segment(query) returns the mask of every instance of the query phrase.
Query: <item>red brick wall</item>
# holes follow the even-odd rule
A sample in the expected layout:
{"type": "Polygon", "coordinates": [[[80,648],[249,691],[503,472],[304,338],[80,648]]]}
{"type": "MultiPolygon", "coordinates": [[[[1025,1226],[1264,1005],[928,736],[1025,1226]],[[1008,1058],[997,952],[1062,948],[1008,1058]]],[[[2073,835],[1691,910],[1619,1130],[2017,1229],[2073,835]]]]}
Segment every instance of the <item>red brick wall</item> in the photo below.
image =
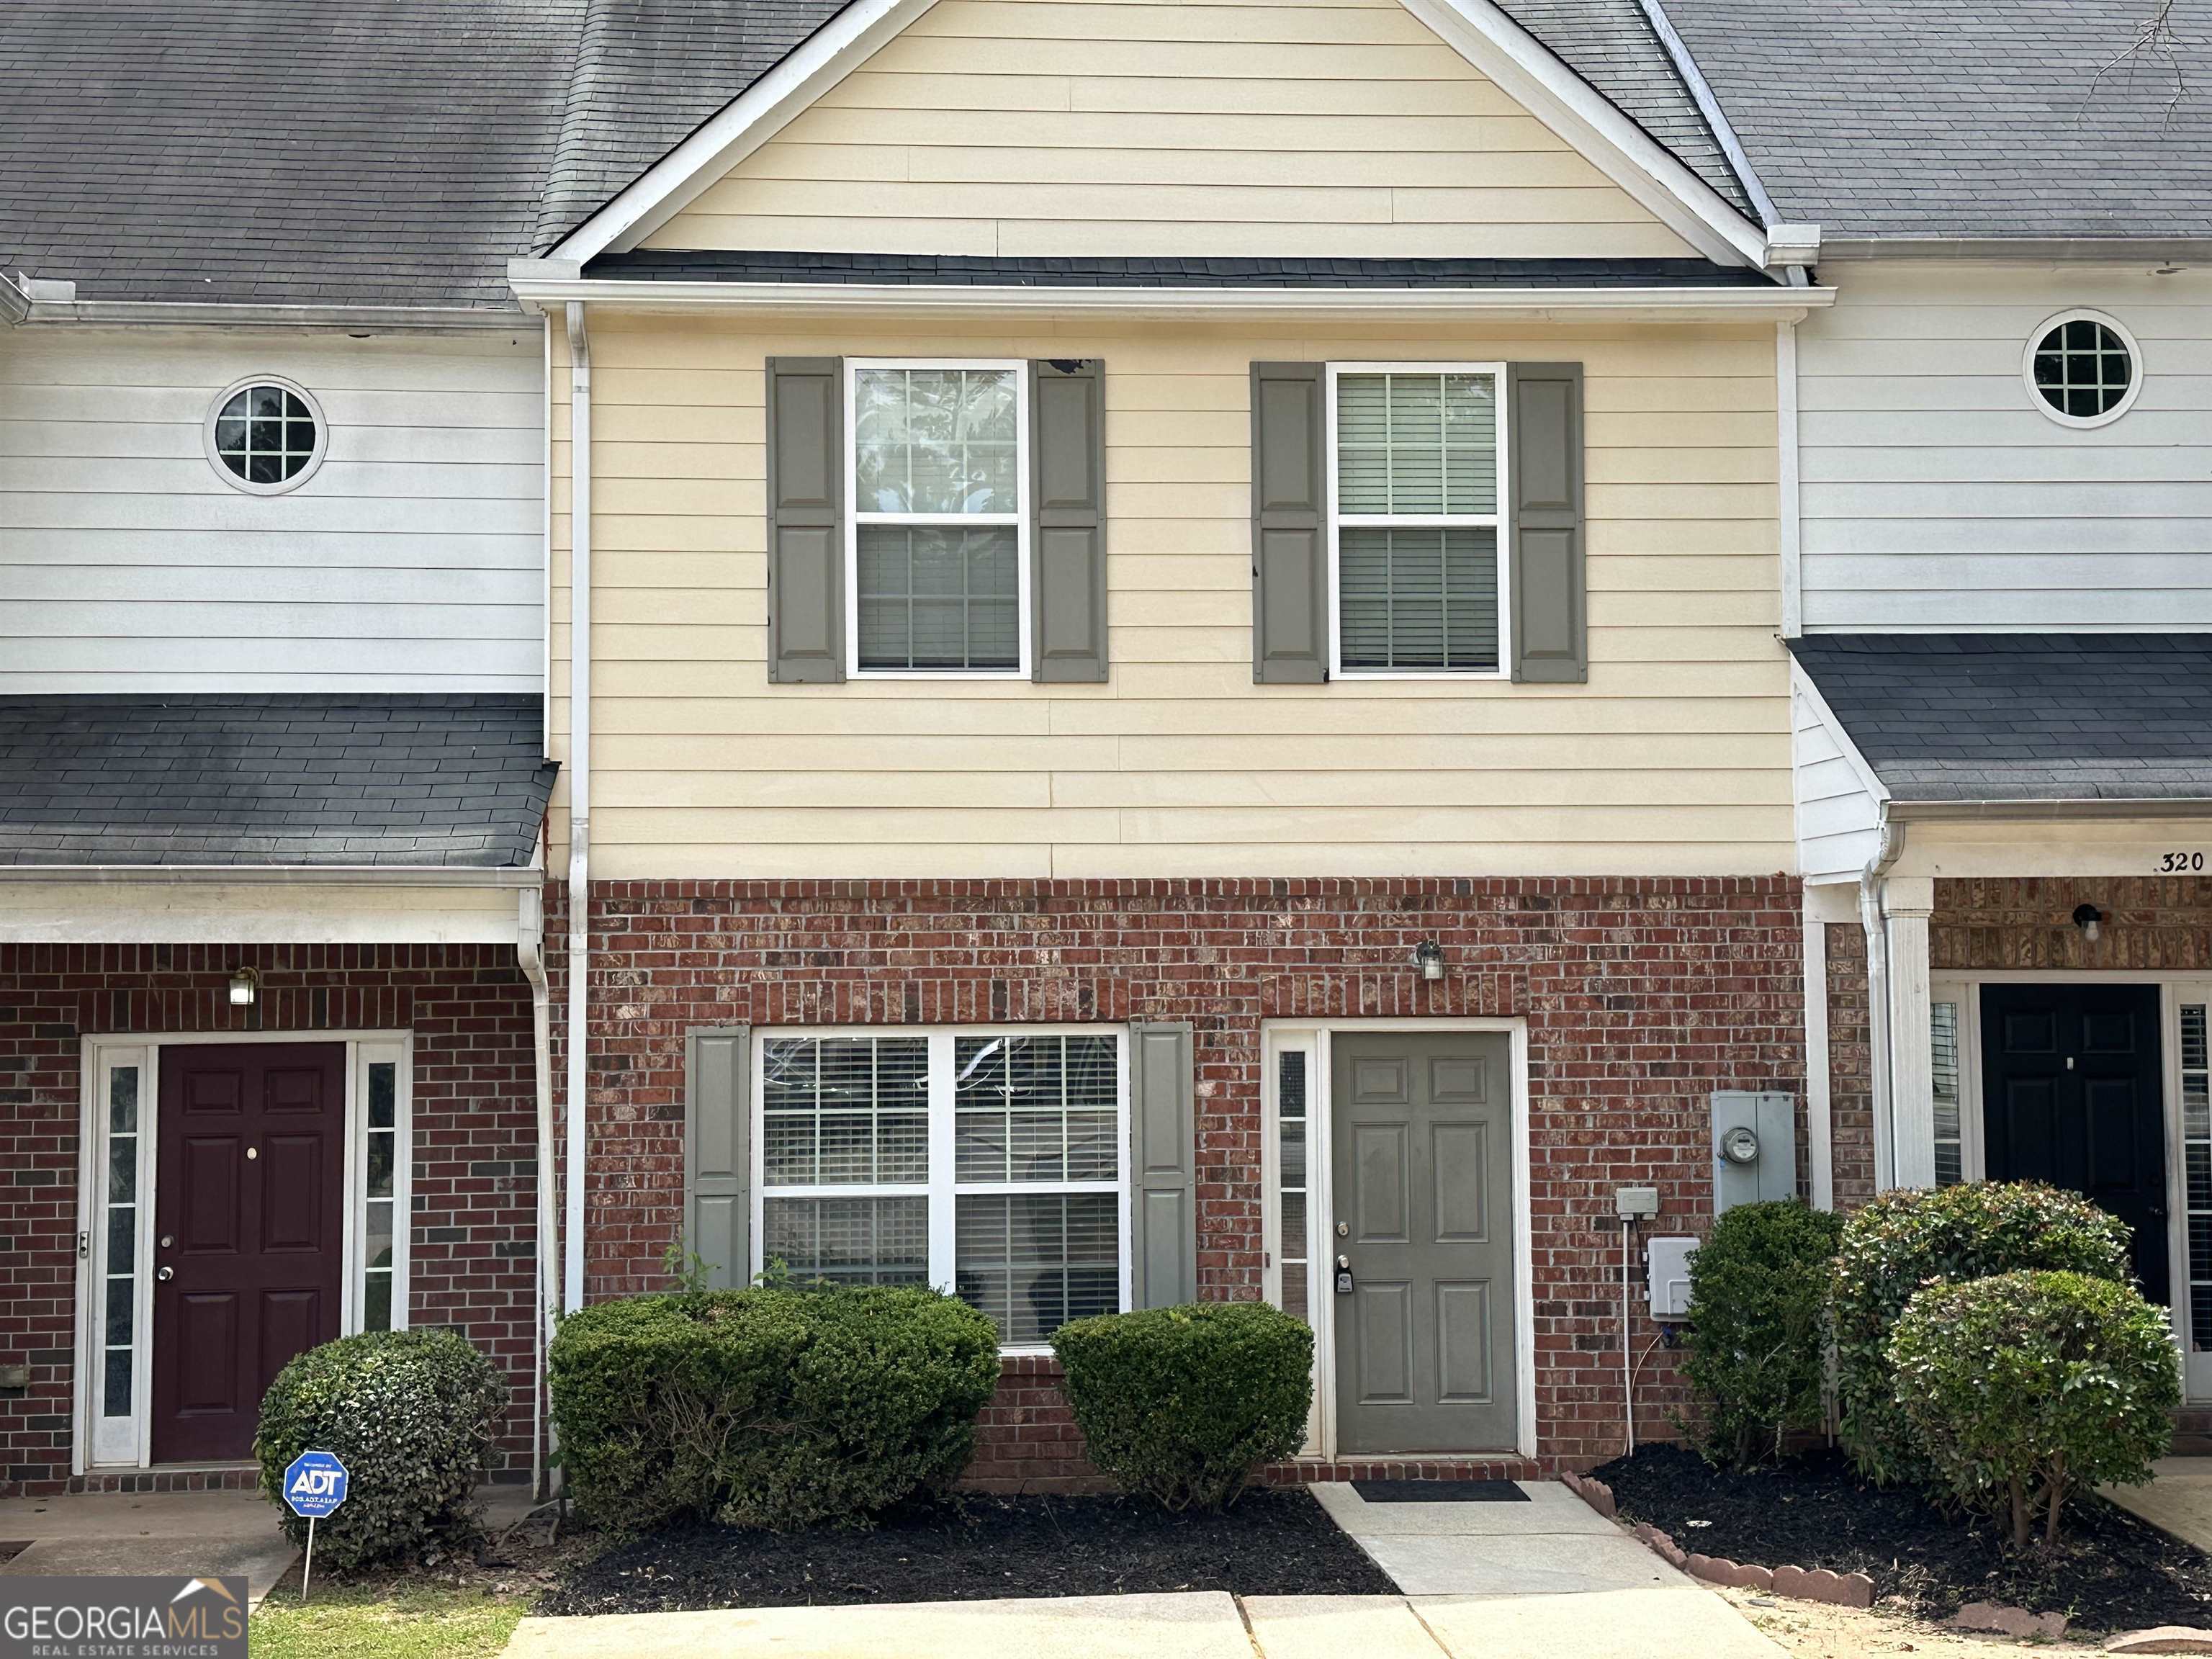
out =
{"type": "MultiPolygon", "coordinates": [[[[1255,1298],[1261,1289],[1261,1021],[1278,1018],[1521,1017],[1529,1027],[1538,1431],[1547,1459],[1589,1463],[1617,1454],[1621,1440],[1619,1230],[1611,1218],[1616,1184],[1654,1182],[1662,1189],[1662,1231],[1700,1230],[1711,1207],[1708,1093],[1718,1087],[1802,1091],[1800,887],[1781,876],[1752,878],[608,884],[594,890],[587,1279],[593,1298],[663,1287],[662,1256],[680,1227],[684,1033],[696,1025],[1190,1019],[1197,1030],[1201,1296],[1255,1298]],[[1405,965],[1416,942],[1443,943],[1448,977],[1429,985],[1405,965]]],[[[1639,1432],[1661,1436],[1682,1396],[1664,1350],[1652,1353],[1638,1382],[1639,1432]]],[[[1656,1333],[1638,1311],[1631,1339],[1639,1356],[1656,1333]]]]}
{"type": "Polygon", "coordinates": [[[1864,928],[1855,924],[1826,924],[1826,987],[1831,1081],[1832,1167],[1835,1206],[1840,1211],[1850,1211],[1869,1201],[1875,1193],[1866,945],[1864,928]]]}
{"type": "Polygon", "coordinates": [[[413,1032],[412,1323],[455,1325],[508,1369],[516,1390],[505,1456],[527,1461],[534,1271],[535,1127],[531,996],[511,951],[490,946],[0,946],[0,1363],[29,1363],[33,1381],[22,1397],[0,1396],[0,1494],[52,1490],[68,1476],[70,1442],[81,1045],[83,1034],[410,1029],[413,1032]],[[227,977],[240,964],[254,965],[263,978],[258,1004],[240,1010],[228,1005],[227,977]]]}

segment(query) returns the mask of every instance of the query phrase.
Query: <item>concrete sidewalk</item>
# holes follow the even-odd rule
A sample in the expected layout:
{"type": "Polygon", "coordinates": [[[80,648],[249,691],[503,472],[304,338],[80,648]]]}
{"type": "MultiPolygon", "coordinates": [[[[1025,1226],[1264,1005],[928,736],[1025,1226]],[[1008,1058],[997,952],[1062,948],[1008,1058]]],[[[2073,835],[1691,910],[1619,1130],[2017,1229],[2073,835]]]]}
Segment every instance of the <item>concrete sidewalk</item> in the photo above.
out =
{"type": "Polygon", "coordinates": [[[946,1659],[1048,1654],[1062,1659],[1777,1659],[1783,1651],[1754,1631],[1718,1594],[1688,1587],[1546,1595],[1467,1597],[1336,1596],[1236,1598],[1217,1592],[1084,1598],[762,1609],[523,1620],[506,1650],[506,1659],[725,1659],[732,1653],[773,1653],[779,1659],[946,1659]]]}

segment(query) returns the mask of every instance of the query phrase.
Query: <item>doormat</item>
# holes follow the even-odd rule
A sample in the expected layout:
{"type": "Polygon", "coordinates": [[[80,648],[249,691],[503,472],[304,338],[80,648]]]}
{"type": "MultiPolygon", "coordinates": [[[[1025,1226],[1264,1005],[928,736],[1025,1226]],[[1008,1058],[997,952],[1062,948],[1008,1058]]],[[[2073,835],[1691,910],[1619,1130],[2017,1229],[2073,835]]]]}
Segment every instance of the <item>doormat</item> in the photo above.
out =
{"type": "Polygon", "coordinates": [[[1356,1480],[1351,1483],[1356,1493],[1368,1503],[1529,1502],[1528,1495],[1516,1482],[1503,1480],[1356,1480]]]}

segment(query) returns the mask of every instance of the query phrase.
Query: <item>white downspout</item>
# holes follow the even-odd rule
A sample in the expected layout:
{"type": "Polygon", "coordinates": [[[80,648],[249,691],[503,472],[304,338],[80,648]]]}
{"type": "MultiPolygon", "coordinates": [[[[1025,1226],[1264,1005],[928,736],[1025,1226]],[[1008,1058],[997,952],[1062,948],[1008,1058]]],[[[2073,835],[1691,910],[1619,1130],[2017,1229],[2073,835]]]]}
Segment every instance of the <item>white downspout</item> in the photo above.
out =
{"type": "Polygon", "coordinates": [[[587,1018],[591,690],[591,365],[584,304],[569,301],[565,308],[570,362],[571,511],[569,746],[569,831],[567,1044],[566,1244],[562,1306],[572,1310],[583,1305],[585,1279],[585,1207],[587,1018]]]}
{"type": "Polygon", "coordinates": [[[1904,851],[1905,827],[1889,819],[1887,801],[1881,805],[1881,842],[1859,878],[1861,920],[1866,939],[1868,970],[1870,1102],[1874,1135],[1874,1182],[1876,1192],[1887,1191],[1896,1185],[1893,1103],[1887,934],[1883,911],[1883,884],[1887,873],[1904,851]]]}
{"type": "MultiPolygon", "coordinates": [[[[547,1352],[553,1332],[556,1236],[552,1182],[554,1135],[551,1080],[550,988],[545,963],[543,888],[529,887],[519,894],[518,959],[532,991],[536,1112],[536,1218],[535,1292],[537,1302],[533,1354],[532,1491],[533,1499],[544,1498],[544,1455],[546,1449],[544,1414],[547,1352]]],[[[543,872],[547,849],[544,830],[540,829],[538,864],[543,872]]]]}

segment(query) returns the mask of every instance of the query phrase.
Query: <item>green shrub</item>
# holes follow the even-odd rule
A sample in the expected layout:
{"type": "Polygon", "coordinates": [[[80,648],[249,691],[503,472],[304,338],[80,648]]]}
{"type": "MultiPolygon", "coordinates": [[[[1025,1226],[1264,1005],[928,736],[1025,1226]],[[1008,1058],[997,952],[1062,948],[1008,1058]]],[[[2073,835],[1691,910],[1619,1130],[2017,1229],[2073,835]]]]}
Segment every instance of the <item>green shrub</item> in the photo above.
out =
{"type": "Polygon", "coordinates": [[[2045,1545],[2057,1541],[2063,1505],[2070,1495],[2101,1483],[2142,1483],[2170,1443],[2181,1382],[2167,1316],[2129,1285],[2063,1272],[2020,1272],[1962,1283],[1934,1285],[1912,1297],[1888,1344],[1898,1403],[1940,1476],[1959,1498],[2008,1516],[2014,1544],[2027,1545],[2036,1516],[2042,1516],[2045,1545]]]}
{"type": "Polygon", "coordinates": [[[1929,1190],[1898,1190],[1881,1195],[1848,1219],[1839,1248],[1830,1304],[1844,1437],[1862,1469],[1881,1483],[1929,1478],[1930,1468],[1915,1447],[1911,1426],[1899,1406],[1887,1351],[1892,1328],[1914,1294],[1933,1282],[1959,1282],[2029,1269],[2073,1272],[2124,1284],[2130,1279],[2129,1228],[2078,1194],[2034,1183],[1976,1184],[1929,1190]]]}
{"type": "Polygon", "coordinates": [[[355,1335],[307,1351],[284,1366],[264,1397],[254,1446],[263,1492],[282,1510],[284,1531],[295,1542],[304,1542],[307,1527],[283,1502],[283,1472],[298,1454],[313,1449],[334,1453],[349,1471],[349,1493],[342,1506],[316,1526],[316,1559],[334,1570],[405,1557],[433,1544],[465,1539],[476,1530],[471,1502],[507,1402],[507,1386],[500,1370],[455,1330],[424,1328],[355,1335]]]}
{"type": "Polygon", "coordinates": [[[968,1462],[976,1417],[994,1391],[1000,1372],[996,1329],[985,1315],[925,1288],[821,1286],[649,1295],[589,1306],[563,1320],[550,1353],[550,1399],[573,1493],[585,1517],[617,1532],[642,1530],[684,1517],[786,1531],[822,1522],[860,1523],[914,1492],[946,1488],[968,1462]]]}
{"type": "Polygon", "coordinates": [[[1305,1324],[1269,1304],[1220,1302],[1101,1316],[1063,1325],[1051,1340],[1065,1372],[1064,1389],[1093,1463],[1129,1491],[1152,1498],[1170,1510],[1225,1508],[1241,1493],[1258,1466],[1292,1455],[1304,1441],[1311,1396],[1312,1333],[1305,1324]]]}
{"type": "Polygon", "coordinates": [[[1844,1218],[1792,1200],[1740,1205],[1724,1212],[1691,1261],[1688,1350],[1684,1371],[1705,1405],[1704,1446],[1715,1460],[1747,1466],[1779,1454],[1790,1430],[1819,1428],[1823,1416],[1825,1309],[1844,1218]]]}

